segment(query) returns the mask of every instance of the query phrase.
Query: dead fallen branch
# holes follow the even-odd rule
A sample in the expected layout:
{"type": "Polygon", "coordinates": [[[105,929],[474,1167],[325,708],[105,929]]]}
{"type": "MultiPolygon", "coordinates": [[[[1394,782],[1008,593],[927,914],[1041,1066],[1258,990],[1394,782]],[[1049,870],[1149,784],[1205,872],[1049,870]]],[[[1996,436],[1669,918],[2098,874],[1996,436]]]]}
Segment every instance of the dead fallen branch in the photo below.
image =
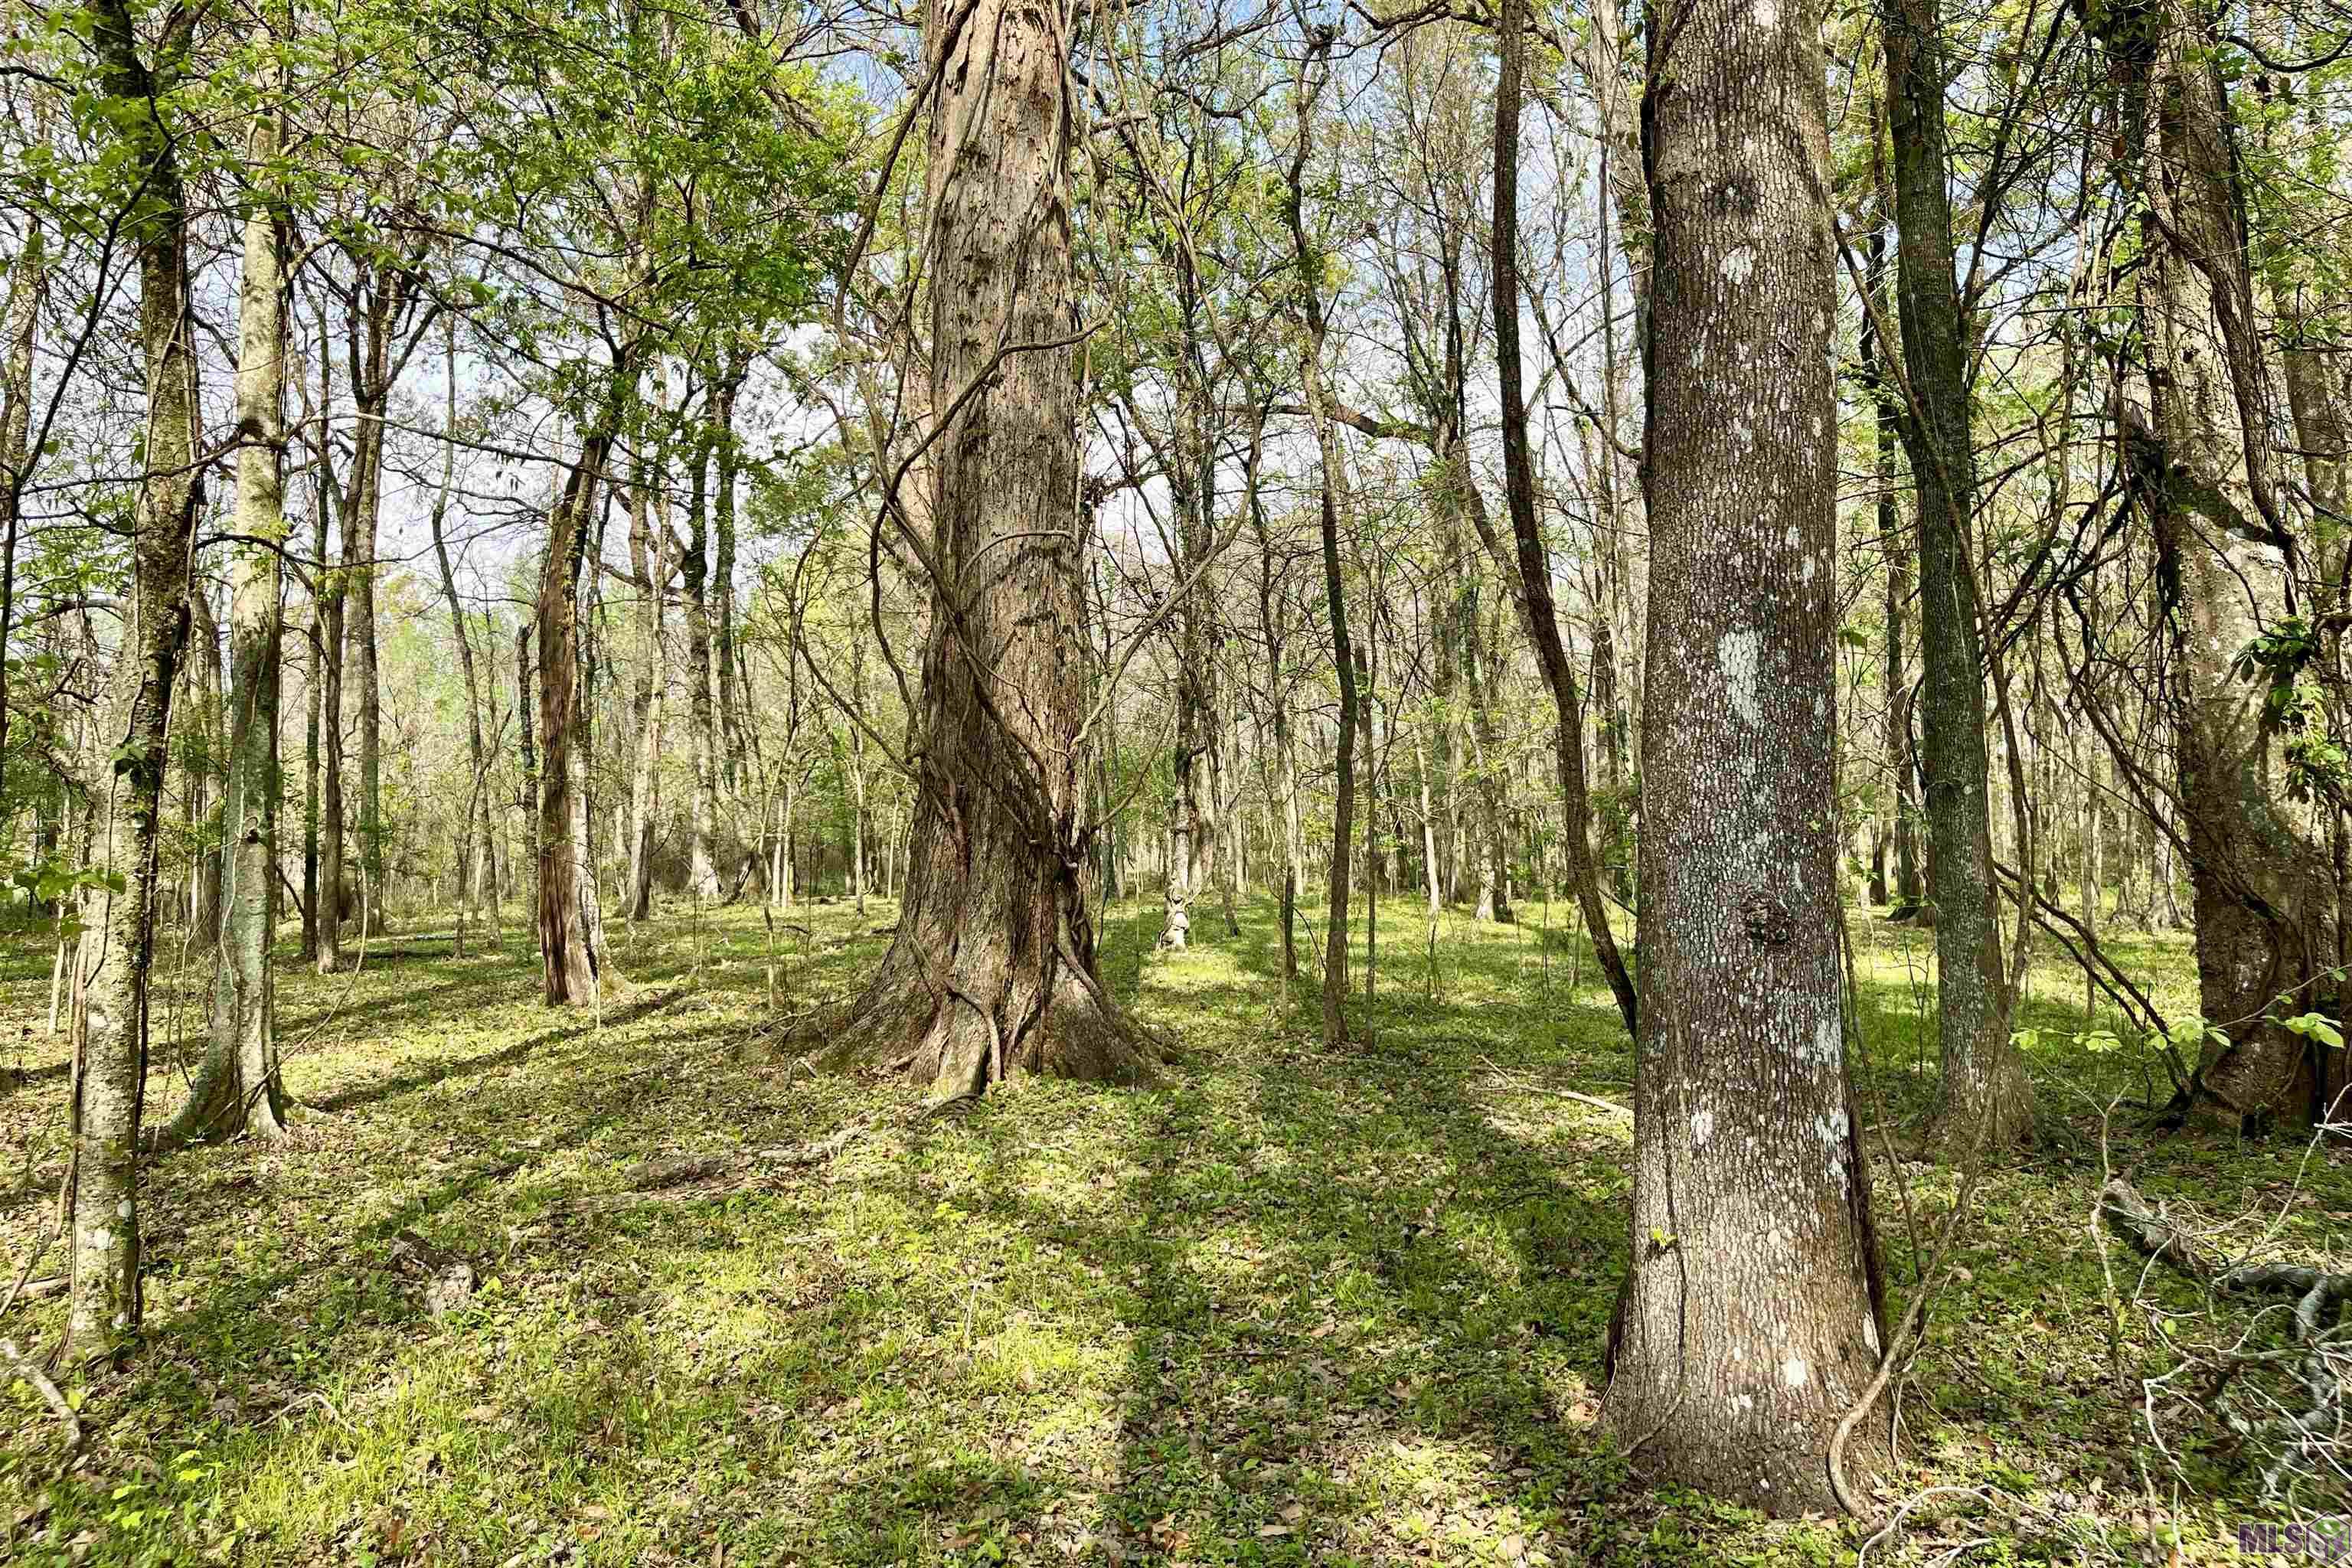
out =
{"type": "Polygon", "coordinates": [[[84,1433],[77,1414],[57,1385],[40,1367],[22,1352],[12,1340],[0,1339],[0,1356],[15,1373],[33,1386],[67,1430],[68,1454],[80,1450],[84,1440],[84,1433]]]}
{"type": "Polygon", "coordinates": [[[2224,1268],[2207,1260],[2179,1224],[2149,1205],[2128,1183],[2116,1177],[2101,1190],[2100,1213],[2137,1250],[2221,1296],[2277,1296],[2293,1301],[2289,1352],[2248,1347],[2249,1333],[2214,1352],[2217,1372],[2209,1403],[2239,1441],[2266,1452],[2263,1494],[2273,1497],[2289,1476],[2298,1471],[2342,1476],[2345,1381],[2352,1374],[2352,1344],[2340,1331],[2346,1303],[2352,1300],[2352,1274],[2276,1261],[2252,1261],[2224,1268]],[[2220,1394],[2240,1372],[2286,1362],[2305,1408],[2298,1410],[2271,1400],[2273,1414],[2253,1420],[2220,1403],[2220,1394]]]}

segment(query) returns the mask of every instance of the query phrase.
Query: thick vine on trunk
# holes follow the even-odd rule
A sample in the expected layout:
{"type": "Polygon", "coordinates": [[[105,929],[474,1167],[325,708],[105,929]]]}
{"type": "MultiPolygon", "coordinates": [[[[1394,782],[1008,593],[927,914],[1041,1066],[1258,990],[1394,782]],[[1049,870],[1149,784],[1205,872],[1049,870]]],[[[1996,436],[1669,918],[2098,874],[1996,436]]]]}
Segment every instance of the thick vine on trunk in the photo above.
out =
{"type": "Polygon", "coordinates": [[[830,1059],[908,1066],[941,1101],[969,1097],[1018,1072],[1114,1079],[1146,1074],[1153,1053],[1106,994],[1096,973],[1097,930],[1079,744],[1088,686],[1078,493],[1077,384],[1067,183],[1069,13],[1037,0],[944,0],[930,10],[927,47],[942,61],[929,133],[933,200],[926,251],[930,304],[930,410],[945,426],[934,445],[929,526],[919,530],[894,503],[893,523],[929,573],[931,602],[914,745],[919,789],[899,928],[881,965],[836,1031],[830,1059]]]}
{"type": "Polygon", "coordinates": [[[2305,994],[2308,981],[2333,963],[2333,940],[2314,941],[2332,902],[2324,851],[2305,841],[2273,791],[2276,737],[2263,719],[2263,685],[2240,679],[2232,666],[2287,611],[2293,542],[2281,521],[2273,468],[2269,380],[2254,316],[2230,111],[2213,37],[2178,0],[2160,3],[2107,13],[2100,34],[2124,96],[2125,134],[2135,156],[2144,261],[2134,280],[2146,367],[2118,384],[2116,422],[2134,499],[2152,522],[2168,649],[2167,688],[2176,772],[2176,811],[2189,864],[2201,1014],[2227,1042],[2210,1048],[2177,1112],[2212,1108],[2235,1120],[2310,1115],[2314,1084],[2305,1042],[2273,1021],[2277,997],[2305,994]]]}

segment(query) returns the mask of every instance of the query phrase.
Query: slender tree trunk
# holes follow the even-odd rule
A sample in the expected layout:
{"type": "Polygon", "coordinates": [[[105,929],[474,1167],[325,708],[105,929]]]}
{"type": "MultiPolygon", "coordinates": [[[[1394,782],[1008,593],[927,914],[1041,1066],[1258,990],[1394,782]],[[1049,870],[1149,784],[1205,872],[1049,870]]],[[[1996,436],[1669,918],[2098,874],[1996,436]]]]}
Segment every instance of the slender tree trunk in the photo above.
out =
{"type": "Polygon", "coordinates": [[[1905,628],[1911,599],[1914,545],[1903,539],[1896,500],[1895,454],[1900,445],[1898,405],[1902,394],[1885,360],[1896,350],[1879,342],[1877,326],[1888,306],[1886,249],[1884,228],[1874,226],[1866,239],[1865,279],[1874,305],[1863,322],[1860,359],[1863,376],[1877,398],[1873,426],[1874,470],[1877,489],[1874,518],[1886,564],[1884,602],[1883,682],[1885,704],[1884,747],[1889,781],[1889,800],[1884,828],[1874,853],[1870,897],[1899,921],[1914,918],[1925,900],[1913,838],[1918,814],[1910,735],[1912,706],[1905,628]]]}
{"type": "Polygon", "coordinates": [[[362,915],[370,935],[388,922],[382,765],[382,700],[376,605],[376,553],[383,490],[383,469],[394,372],[391,362],[394,324],[410,283],[386,263],[360,259],[362,282],[353,298],[365,303],[355,310],[352,374],[354,403],[353,464],[343,509],[345,677],[356,682],[360,787],[359,839],[362,883],[362,915]]]}
{"type": "MultiPolygon", "coordinates": [[[[604,954],[595,939],[593,863],[585,857],[585,790],[574,773],[581,728],[583,671],[580,592],[597,493],[619,424],[636,394],[639,345],[625,343],[611,369],[606,398],[553,507],[535,616],[540,689],[538,717],[541,753],[537,833],[539,868],[538,914],[545,1001],[550,1005],[589,1005],[596,1001],[604,954]]],[[[526,749],[526,775],[533,768],[526,749]]]]}
{"type": "Polygon", "coordinates": [[[16,573],[24,490],[30,482],[33,466],[29,447],[31,409],[35,394],[34,369],[40,310],[48,285],[46,231],[37,217],[27,217],[25,242],[11,269],[6,321],[0,333],[5,359],[0,359],[0,759],[5,756],[10,694],[5,655],[14,626],[16,573]]]}
{"type": "Polygon", "coordinates": [[[738,800],[744,787],[746,735],[736,647],[736,497],[740,463],[733,426],[735,405],[746,372],[740,354],[730,357],[711,392],[711,436],[715,445],[716,485],[713,512],[715,548],[712,589],[714,614],[711,645],[715,664],[721,752],[721,780],[729,800],[738,800]]]}
{"type": "Polygon", "coordinates": [[[697,899],[715,901],[722,893],[719,871],[717,774],[719,763],[712,688],[711,626],[708,599],[708,444],[698,439],[690,445],[694,468],[688,485],[688,533],[680,561],[683,591],[691,757],[695,784],[690,823],[690,889],[697,899]]]}
{"type": "Polygon", "coordinates": [[[669,675],[665,608],[669,566],[665,552],[670,531],[659,521],[652,488],[641,485],[632,500],[632,562],[645,584],[638,615],[639,634],[646,646],[646,664],[635,698],[638,745],[631,792],[630,889],[625,904],[625,919],[633,922],[646,921],[653,911],[654,866],[658,824],[658,763],[661,755],[669,675]]]}
{"type": "MultiPolygon", "coordinates": [[[[162,1145],[246,1134],[278,1138],[289,1131],[274,1023],[274,983],[268,961],[277,882],[278,731],[282,609],[280,558],[274,545],[288,537],[284,501],[285,238],[278,205],[261,195],[244,224],[238,352],[235,385],[238,440],[235,532],[251,541],[233,546],[227,768],[223,819],[225,873],[209,1048],[185,1106],[157,1136],[162,1145]]],[[[279,137],[276,106],[270,103],[258,117],[248,139],[251,166],[265,170],[277,155],[279,137]]],[[[263,22],[258,41],[265,51],[274,43],[263,22]]]]}
{"type": "Polygon", "coordinates": [[[1356,790],[1355,744],[1359,721],[1359,660],[1349,632],[1338,523],[1338,496],[1343,471],[1323,362],[1327,335],[1322,255],[1308,240],[1303,209],[1305,169],[1313,151],[1313,114],[1327,74],[1333,33],[1319,29],[1312,34],[1297,78],[1297,140],[1287,174],[1286,210],[1301,285],[1307,334],[1301,366],[1319,459],[1319,521],[1325,596],[1340,703],[1334,747],[1335,800],[1327,889],[1326,952],[1322,989],[1323,1037],[1327,1048],[1338,1049],[1348,1039],[1344,1005],[1349,986],[1349,941],[1350,870],[1356,790]]]}
{"type": "MultiPolygon", "coordinates": [[[[1834,305],[1824,79],[1819,6],[1699,0],[1653,48],[1644,144],[1654,230],[1645,489],[1652,538],[1643,749],[1642,960],[1631,1264],[1605,1415],[1611,1431],[1656,1476],[1781,1515],[1834,1507],[1824,1463],[1834,1426],[1875,1371],[1882,1342],[1874,1313],[1866,1187],[1850,1110],[1843,1050],[1835,825],[1836,408],[1829,351],[1834,305]]],[[[1846,1450],[1847,1475],[1862,1481],[1885,1447],[1883,1419],[1846,1450]]],[[[1517,0],[1507,0],[1505,99],[1516,98],[1517,0]]]]}
{"type": "Polygon", "coordinates": [[[125,0],[98,0],[89,16],[112,132],[139,172],[138,196],[124,226],[136,248],[146,399],[142,476],[134,513],[131,598],[110,680],[100,739],[110,765],[94,770],[99,782],[92,862],[108,883],[83,936],[78,965],[82,1000],[71,1097],[72,1173],[65,1205],[70,1260],[68,1342],[85,1362],[110,1355],[141,1327],[139,1150],[148,1041],[149,969],[156,909],[158,845],[170,707],[188,631],[189,557],[199,504],[197,370],[187,302],[187,214],[173,132],[162,123],[158,105],[187,40],[175,27],[160,48],[163,63],[151,71],[125,0]]]}
{"type": "MultiPolygon", "coordinates": [[[[521,790],[520,796],[527,849],[525,863],[532,868],[532,884],[529,907],[535,910],[539,902],[538,881],[542,852],[540,837],[539,777],[535,737],[539,716],[533,695],[531,656],[537,638],[536,621],[526,621],[516,629],[517,713],[521,790]]],[[[535,944],[544,963],[544,940],[534,919],[531,922],[535,944]]]]}
{"type": "Polygon", "coordinates": [[[1548,556],[1538,525],[1522,380],[1517,217],[1522,59],[1519,30],[1524,25],[1523,0],[1506,0],[1498,45],[1502,58],[1496,104],[1494,216],[1490,264],[1504,443],[1507,497],[1513,531],[1522,618],[1554,700],[1556,761],[1565,821],[1564,844],[1570,882],[1600,963],[1630,1033],[1637,1033],[1637,1003],[1633,982],[1619,952],[1602,900],[1591,851],[1590,803],[1584,765],[1582,701],[1558,625],[1548,556]]]}
{"type": "Polygon", "coordinates": [[[452,632],[466,694],[470,783],[467,818],[460,835],[461,858],[464,838],[473,833],[478,814],[479,831],[471,889],[461,889],[460,948],[466,908],[481,896],[491,883],[491,814],[488,783],[490,761],[482,727],[483,696],[463,605],[458,594],[444,530],[454,475],[457,379],[454,323],[449,332],[445,417],[445,460],[440,489],[428,517],[440,583],[451,619],[452,632]]]}
{"type": "Polygon", "coordinates": [[[1884,0],[1903,354],[1913,405],[1901,423],[1918,500],[1923,745],[1930,848],[1928,872],[1937,952],[1937,1011],[1943,1069],[1941,1130],[1965,1145],[2014,1143],[2032,1134],[2033,1090],[2010,1029],[2011,1005],[1994,900],[1983,668],[1972,546],[1976,487],[1968,367],[1969,331],[1956,284],[1944,115],[1948,72],[1938,0],[1884,0]]]}
{"type": "MultiPolygon", "coordinates": [[[[304,815],[301,962],[317,964],[320,947],[320,689],[323,636],[320,603],[314,595],[305,636],[304,681],[306,719],[304,761],[305,781],[304,815]]],[[[319,546],[323,559],[323,539],[319,546]]]]}
{"type": "Polygon", "coordinates": [[[193,946],[206,952],[214,948],[221,933],[223,904],[223,864],[228,843],[215,816],[216,789],[225,763],[219,742],[223,705],[219,623],[213,605],[211,584],[194,577],[190,587],[191,637],[184,661],[189,689],[174,731],[184,771],[189,824],[207,843],[191,861],[188,914],[193,946]]]}
{"type": "MultiPolygon", "coordinates": [[[[318,973],[333,973],[341,968],[341,928],[346,903],[346,805],[342,778],[344,753],[342,700],[346,592],[344,573],[322,568],[329,558],[329,444],[322,436],[319,443],[320,462],[316,552],[322,567],[317,579],[315,604],[320,625],[314,659],[318,685],[321,763],[319,879],[312,899],[315,928],[315,963],[318,973]]],[[[320,354],[321,412],[332,409],[331,355],[320,354]]]]}

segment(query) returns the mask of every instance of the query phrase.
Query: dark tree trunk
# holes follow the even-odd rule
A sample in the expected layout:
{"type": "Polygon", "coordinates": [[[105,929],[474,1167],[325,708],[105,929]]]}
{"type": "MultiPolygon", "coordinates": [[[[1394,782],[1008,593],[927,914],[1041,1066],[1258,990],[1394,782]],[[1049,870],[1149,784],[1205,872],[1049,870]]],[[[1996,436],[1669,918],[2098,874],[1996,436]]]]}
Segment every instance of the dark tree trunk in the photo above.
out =
{"type": "Polygon", "coordinates": [[[109,681],[95,812],[94,860],[111,885],[93,896],[77,963],[80,1005],[71,1097],[72,1172],[64,1203],[70,1270],[67,1342],[84,1361],[110,1355],[141,1327],[139,1153],[148,1041],[150,965],[157,897],[157,854],[172,694],[189,632],[189,558],[201,501],[197,458],[197,371],[187,305],[188,217],[173,132],[160,121],[159,100],[171,92],[187,32],[175,23],[156,48],[159,65],[151,70],[124,0],[100,0],[91,11],[91,36],[114,135],[140,173],[140,198],[127,223],[140,279],[139,331],[148,392],[131,558],[131,611],[109,681]]]}
{"type": "Polygon", "coordinates": [[[1583,704],[1559,627],[1549,559],[1537,522],[1534,479],[1522,384],[1517,210],[1524,0],[1506,0],[1498,37],[1501,62],[1496,105],[1494,217],[1490,259],[1507,486],[1523,620],[1554,700],[1556,763],[1564,814],[1564,846],[1570,879],[1597,956],[1630,1033],[1637,1032],[1637,1002],[1633,981],[1619,952],[1602,899],[1591,851],[1591,811],[1583,748],[1583,704]]]}
{"type": "Polygon", "coordinates": [[[2332,904],[2324,851],[2305,840],[2272,793],[2276,733],[2263,717],[2264,684],[2238,678],[2233,664],[2287,610],[2293,541],[2280,521],[2273,475],[2269,378],[2256,326],[2231,116],[2214,38],[2177,0],[2107,13],[2100,34],[2125,94],[2125,135],[2138,159],[2143,264],[2134,279],[2146,369],[2119,384],[2116,410],[2133,498],[2152,521],[2169,656],[2167,688],[2176,773],[2176,811],[2189,864],[2201,1013],[2228,1040],[2209,1051],[2179,1110],[2200,1101],[2237,1121],[2311,1115],[2314,1082],[2305,1042],[2274,1022],[2274,1003],[2333,963],[2333,942],[2313,942],[2332,904]]]}
{"type": "Polygon", "coordinates": [[[584,435],[580,459],[570,471],[550,519],[550,535],[535,613],[540,675],[539,730],[541,752],[537,836],[540,872],[538,914],[545,1000],[549,1005],[587,1005],[595,1002],[604,956],[599,942],[593,862],[585,859],[585,783],[573,775],[590,761],[580,748],[583,671],[580,592],[597,491],[620,421],[636,394],[638,345],[633,342],[621,349],[596,425],[584,435]]]}
{"type": "Polygon", "coordinates": [[[1346,1041],[1345,1003],[1349,985],[1349,937],[1352,832],[1356,800],[1355,744],[1359,721],[1359,662],[1349,637],[1338,530],[1338,488],[1342,480],[1341,458],[1323,361],[1327,333],[1322,291],[1325,285],[1321,256],[1307,237],[1303,208],[1305,167],[1312,153],[1313,113],[1328,69],[1326,63],[1335,36],[1319,28],[1311,35],[1297,83],[1297,136],[1288,173],[1286,208],[1300,277],[1307,331],[1301,368],[1319,458],[1319,524],[1325,594],[1339,699],[1335,750],[1335,800],[1327,886],[1326,955],[1322,986],[1323,1036],[1328,1047],[1336,1048],[1346,1041]]]}
{"type": "Polygon", "coordinates": [[[1924,769],[1930,843],[1929,886],[1937,953],[1937,1011],[1943,1069],[1940,1128],[1964,1146],[2014,1143],[2032,1135],[2034,1119],[2033,1090],[2010,1029],[2010,999],[1995,910],[1983,668],[1972,549],[1976,486],[1968,363],[1969,329],[1957,291],[1945,126],[1948,63],[1938,0],[1885,0],[1883,34],[1890,83],[1889,119],[1898,239],[1897,281],[1903,352],[1911,400],[1901,424],[1918,500],[1924,769]]]}
{"type": "MultiPolygon", "coordinates": [[[[1835,789],[1836,408],[1829,352],[1835,309],[1820,7],[1699,0],[1652,49],[1644,149],[1654,229],[1645,489],[1653,544],[1643,734],[1642,956],[1631,1268],[1606,1413],[1609,1428],[1654,1475],[1782,1515],[1833,1507],[1824,1460],[1837,1423],[1875,1371],[1881,1343],[1871,1289],[1866,1172],[1856,1147],[1842,1047],[1835,789]]],[[[1885,1449],[1885,1422],[1853,1440],[1845,1462],[1859,1481],[1885,1449]]]]}
{"type": "Polygon", "coordinates": [[[721,895],[718,832],[718,748],[712,689],[711,628],[708,594],[709,554],[708,504],[709,440],[703,432],[687,443],[691,464],[687,510],[688,533],[680,556],[691,760],[695,786],[690,814],[690,890],[697,899],[715,902],[721,895]]]}

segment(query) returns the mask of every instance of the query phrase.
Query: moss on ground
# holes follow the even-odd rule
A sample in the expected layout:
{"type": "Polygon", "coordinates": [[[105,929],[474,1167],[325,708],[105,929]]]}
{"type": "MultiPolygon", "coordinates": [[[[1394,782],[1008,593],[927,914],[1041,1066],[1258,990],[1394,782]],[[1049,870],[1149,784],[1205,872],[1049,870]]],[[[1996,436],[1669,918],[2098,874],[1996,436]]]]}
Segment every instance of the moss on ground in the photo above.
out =
{"type": "MultiPolygon", "coordinates": [[[[1157,916],[1137,910],[1109,927],[1111,984],[1184,1046],[1165,1087],[1150,1092],[1023,1083],[961,1119],[925,1121],[908,1085],[811,1074],[777,1048],[784,1022],[844,996],[879,953],[889,907],[802,910],[775,966],[758,910],[671,914],[614,942],[630,989],[596,1017],[550,1015],[527,953],[449,958],[445,938],[393,938],[352,977],[278,972],[299,1136],[173,1155],[150,1175],[148,1335],[134,1369],[82,1386],[91,1445],[64,1466],[58,1428],[22,1382],[0,1404],[0,1554],[19,1562],[312,1563],[1818,1563],[1852,1560],[1862,1535],[1845,1521],[1768,1521],[1694,1495],[1636,1490],[1599,1436],[1600,1362],[1623,1239],[1627,1122],[1549,1089],[1624,1098],[1632,1052],[1561,905],[1528,907],[1519,929],[1480,928],[1396,900],[1384,908],[1378,1001],[1358,1007],[1369,1043],[1342,1058],[1320,1050],[1312,994],[1275,981],[1273,910],[1247,906],[1238,939],[1202,918],[1186,953],[1150,952],[1157,916]],[[469,1304],[435,1321],[389,1246],[404,1230],[475,1260],[484,1281],[469,1304]],[[663,1183],[647,1161],[765,1150],[776,1156],[663,1183]]],[[[1905,1457],[1892,1496],[1945,1486],[1870,1561],[2222,1561],[2238,1519],[2283,1516],[2218,1441],[2190,1441],[2169,1470],[2139,1426],[2138,1375],[2166,1364],[2141,1315],[2112,1325],[2085,1218],[2105,1155],[2153,1194],[2201,1205],[2284,1256],[2343,1258],[2352,1174],[2299,1144],[2150,1139],[2139,1128],[2162,1076],[2045,960],[2027,1018],[2050,1140],[1989,1173],[1962,1264],[1903,1398],[1905,1457]]],[[[29,933],[0,946],[0,995],[15,1053],[0,1114],[18,1159],[0,1178],[0,1238],[16,1261],[45,1230],[62,1167],[63,1051],[42,1033],[47,951],[29,933]]],[[[1898,1128],[1925,1108],[1934,1076],[1925,936],[1855,916],[1868,1079],[1898,1128]]],[[[1878,1173],[1889,1271],[1900,1289],[1915,1265],[1894,1177],[1927,1231],[1953,1201],[1955,1178],[1904,1146],[1878,1173]]],[[[173,1102],[201,1014],[196,964],[158,1002],[155,1103],[173,1102]]],[[[2155,939],[2122,948],[2173,1011],[2189,1012],[2186,944],[2155,939]]],[[[54,1343],[55,1298],[15,1309],[12,1338],[54,1343]]]]}

